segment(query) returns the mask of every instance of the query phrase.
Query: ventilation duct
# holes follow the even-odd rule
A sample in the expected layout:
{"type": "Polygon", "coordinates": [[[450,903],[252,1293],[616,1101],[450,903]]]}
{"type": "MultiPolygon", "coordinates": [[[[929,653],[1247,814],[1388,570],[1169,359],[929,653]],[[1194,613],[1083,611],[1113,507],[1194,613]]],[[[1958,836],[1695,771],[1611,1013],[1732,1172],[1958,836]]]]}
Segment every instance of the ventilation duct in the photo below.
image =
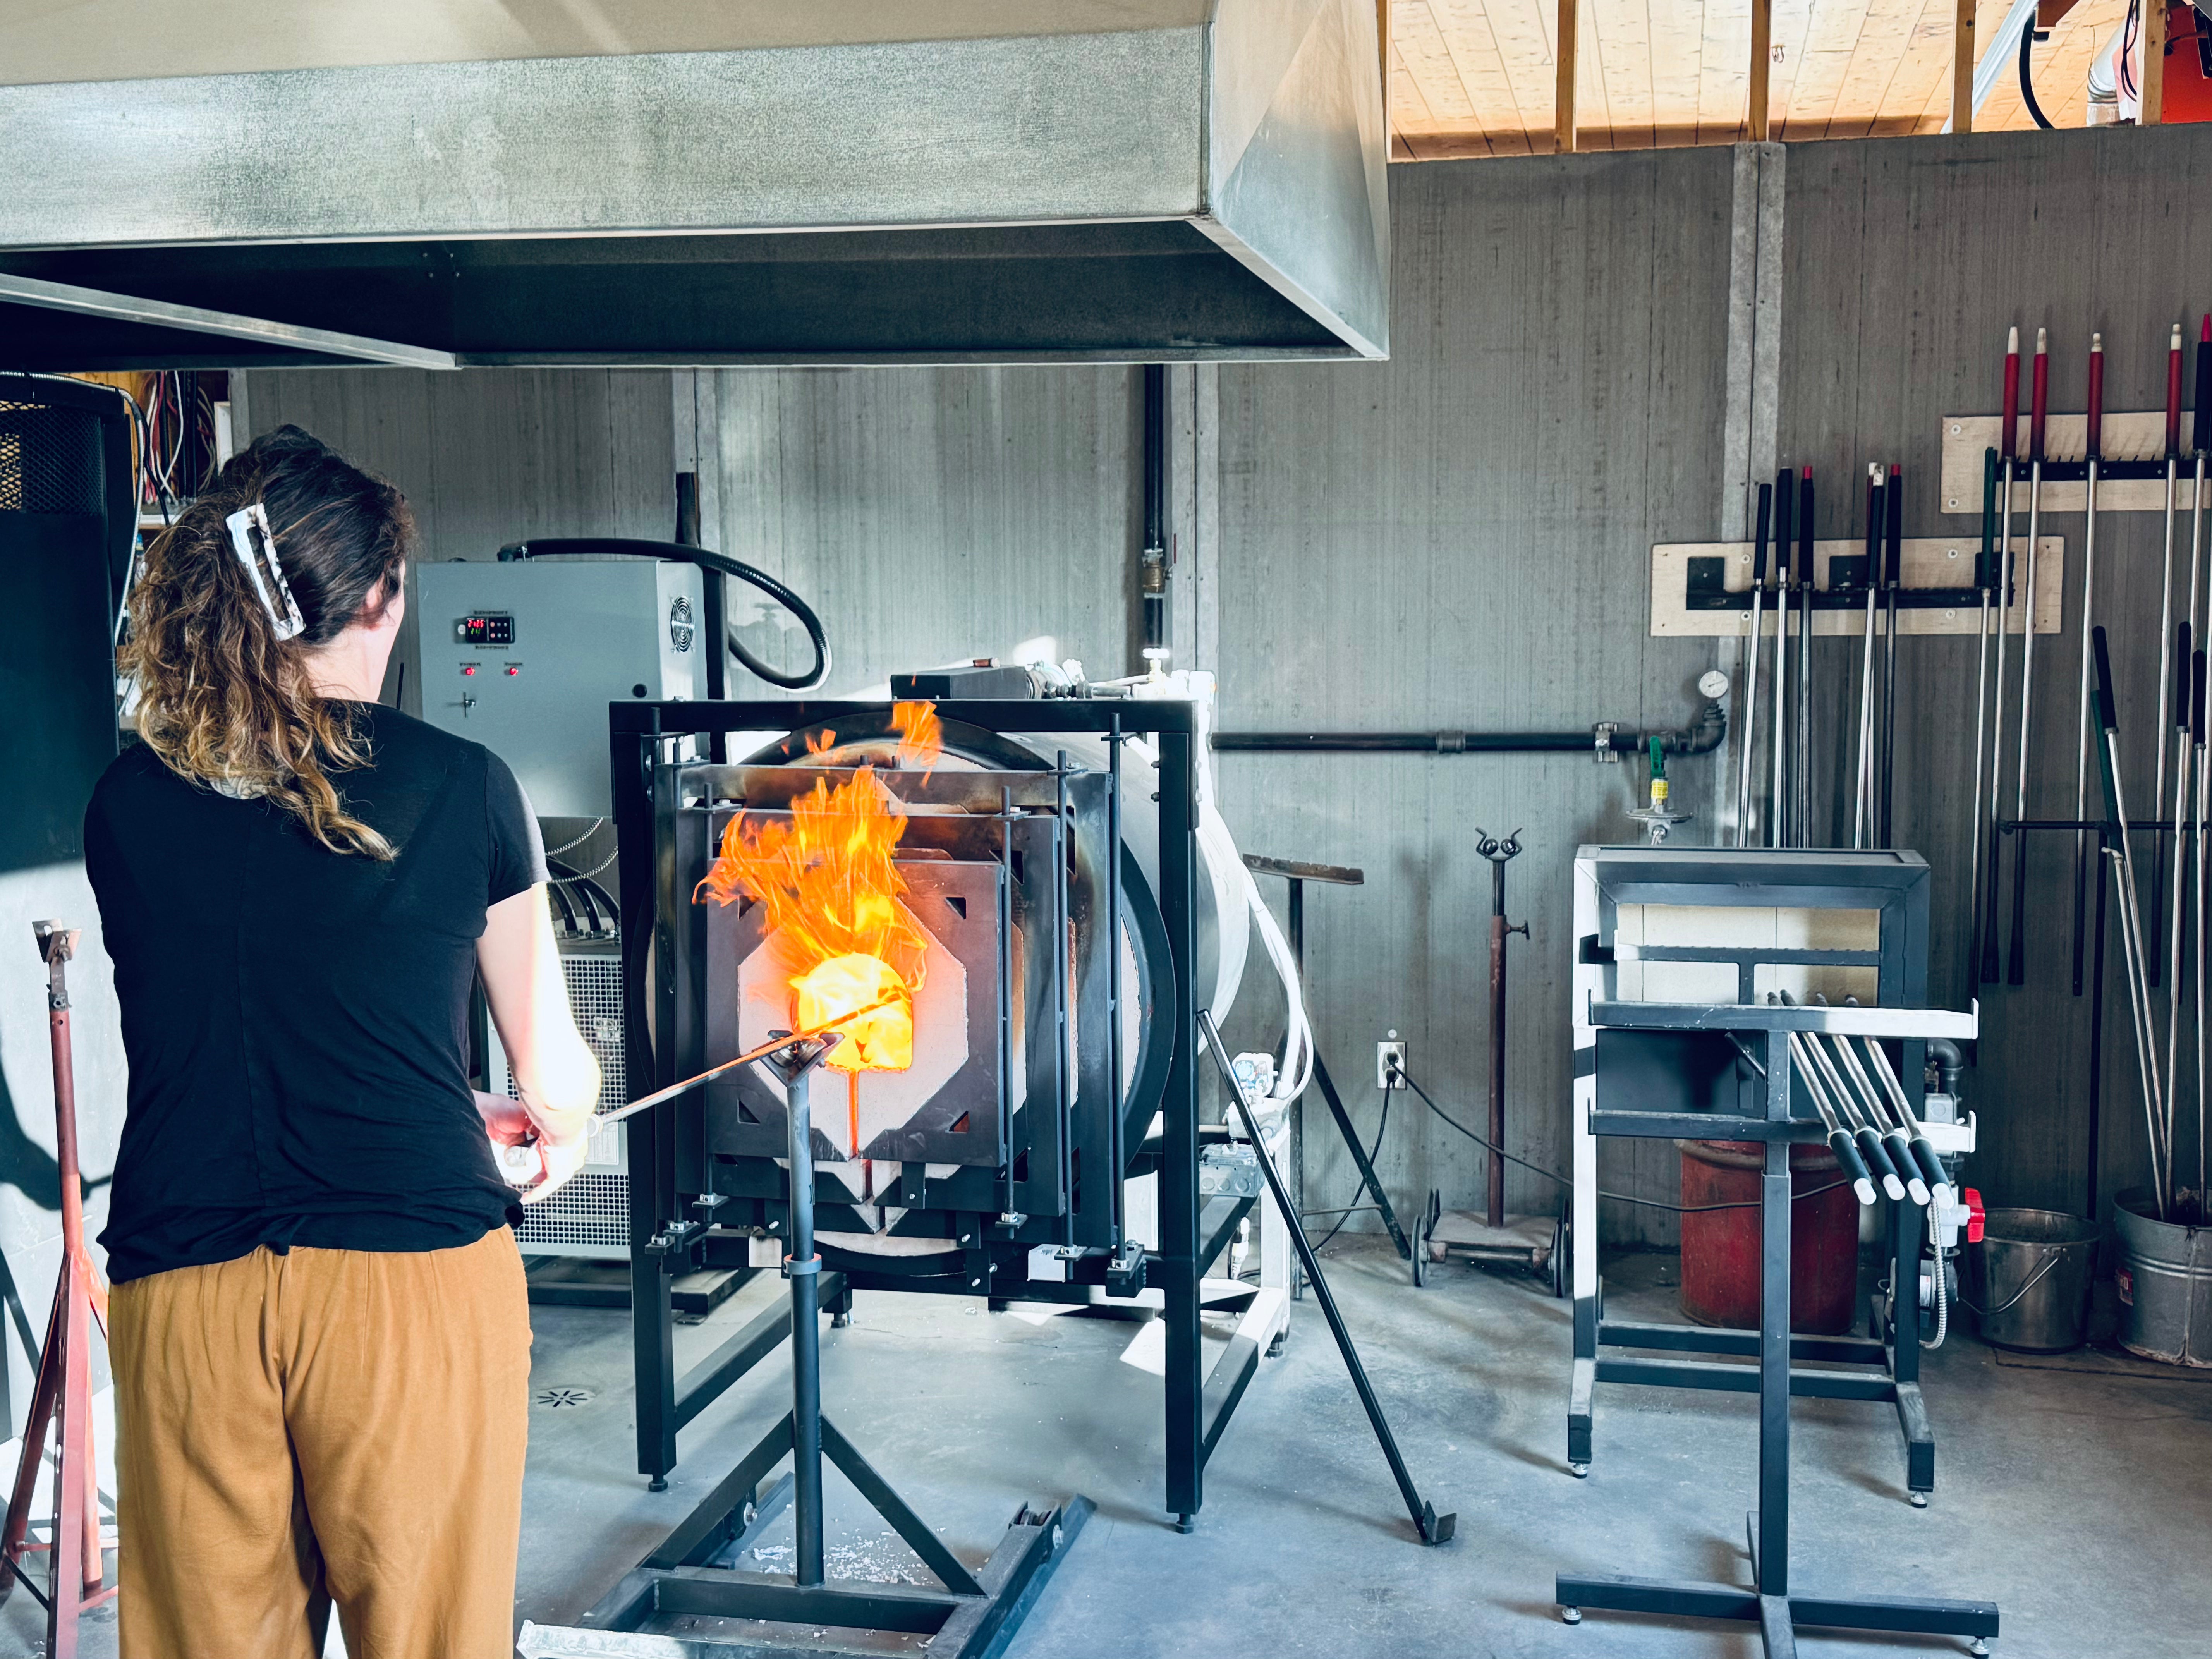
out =
{"type": "Polygon", "coordinates": [[[94,0],[0,28],[0,356],[21,367],[94,368],[390,362],[435,365],[851,363],[1377,357],[1388,355],[1386,156],[1374,8],[1362,0],[918,0],[895,7],[827,0],[803,7],[644,0],[543,8],[426,0],[313,9],[179,0],[152,20],[122,0],[94,0]],[[417,46],[429,62],[387,61],[417,46]]]}

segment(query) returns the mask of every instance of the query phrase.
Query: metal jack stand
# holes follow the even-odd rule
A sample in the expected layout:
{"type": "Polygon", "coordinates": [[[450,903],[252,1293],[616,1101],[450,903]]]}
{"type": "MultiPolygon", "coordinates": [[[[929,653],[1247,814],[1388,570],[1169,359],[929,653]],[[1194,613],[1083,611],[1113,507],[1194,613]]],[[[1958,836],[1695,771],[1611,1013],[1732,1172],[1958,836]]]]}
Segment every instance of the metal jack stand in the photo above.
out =
{"type": "MultiPolygon", "coordinates": [[[[1476,851],[1492,864],[1492,885],[1489,937],[1490,978],[1488,1154],[1484,1214],[1442,1212],[1440,1194],[1432,1191],[1421,1232],[1425,1256],[1440,1261],[1454,1252],[1476,1261],[1516,1263],[1538,1274],[1551,1267],[1555,1282],[1564,1258],[1565,1207],[1557,1216],[1507,1216],[1504,1205],[1505,1084],[1508,940],[1514,933],[1528,938],[1528,926],[1507,921],[1505,891],[1506,866],[1522,851],[1517,830],[1500,840],[1479,829],[1476,851]]],[[[1417,1283],[1425,1281],[1425,1272],[1417,1272],[1417,1283]]]]}
{"type": "MultiPolygon", "coordinates": [[[[1795,1659],[1795,1626],[1965,1637],[1978,1655],[1998,1632],[1998,1607],[1986,1601],[1793,1594],[1789,1577],[1789,1401],[1813,1374],[1792,1371],[1793,1352],[1804,1357],[1808,1344],[1790,1335],[1792,1184],[1788,1155],[1793,1140],[1820,1139],[1821,1123],[1792,1116],[1791,1033],[1830,1033],[1871,1038],[1972,1038],[1975,1018],[1924,1010],[1610,1002],[1591,1006],[1591,1024],[1615,1030],[1660,1033],[1736,1033],[1764,1048],[1764,1115],[1604,1109],[1591,1114],[1591,1133],[1755,1140],[1765,1146],[1761,1188],[1761,1313],[1756,1340],[1759,1413],[1759,1507],[1747,1517],[1751,1586],[1606,1576],[1559,1575],[1554,1595],[1566,1623],[1579,1623],[1584,1608],[1758,1623],[1768,1659],[1795,1659]]],[[[1900,1344],[1917,1340],[1910,1325],[1898,1334],[1900,1344]]]]}
{"type": "MultiPolygon", "coordinates": [[[[1370,1161],[1316,1043],[1313,1075],[1362,1179],[1362,1191],[1371,1201],[1401,1259],[1418,1261],[1418,1258],[1370,1161]]],[[[1304,977],[1304,884],[1309,880],[1342,885],[1364,885],[1364,872],[1358,868],[1294,861],[1245,854],[1243,861],[1252,872],[1285,877],[1289,889],[1288,942],[1302,984],[1304,977]]],[[[1302,1100],[1293,1105],[1291,1163],[1297,1176],[1298,1207],[1294,1212],[1303,1225],[1304,1150],[1302,1100]]],[[[1294,1273],[1291,1290],[1295,1299],[1303,1299],[1304,1279],[1294,1273]]]]}
{"type": "Polygon", "coordinates": [[[820,1412],[820,1262],[815,1242],[809,1075],[841,1037],[799,1039],[757,1063],[784,1087],[789,1129],[791,1332],[794,1406],[661,1546],[570,1628],[524,1624],[517,1645],[526,1659],[764,1659],[793,1653],[879,1656],[883,1632],[920,1634],[936,1659],[981,1659],[1000,1651],[1093,1508],[1080,1496],[1054,1510],[1020,1509],[981,1571],[971,1572],[820,1412]],[[822,1461],[825,1454],[940,1581],[940,1589],[825,1581],[822,1461]],[[649,1634],[640,1628],[654,1616],[734,1619],[866,1633],[874,1644],[793,1643],[771,1632],[747,1638],[649,1634]],[[794,1510],[795,1566],[790,1577],[743,1571],[719,1563],[736,1560],[787,1502],[794,1510]],[[793,1472],[769,1487],[760,1483],[788,1454],[793,1472]]]}
{"type": "Polygon", "coordinates": [[[70,1008],[65,966],[73,957],[80,930],[42,921],[33,927],[49,974],[48,994],[63,1225],[63,1251],[56,1295],[23,1437],[21,1455],[0,1540],[0,1603],[19,1579],[47,1611],[46,1651],[51,1659],[76,1659],[82,1613],[116,1595],[116,1586],[105,1585],[91,1412],[90,1327],[106,1328],[106,1294],[85,1247],[76,1138],[70,1008]],[[30,1510],[51,1426],[55,1431],[54,1511],[50,1540],[43,1547],[29,1540],[30,1510]],[[25,1554],[44,1551],[48,1565],[44,1595],[21,1571],[25,1554]]]}
{"type": "Polygon", "coordinates": [[[1455,1513],[1438,1516],[1415,1488],[1348,1331],[1338,1310],[1261,1130],[1260,1125],[1210,1013],[1201,1010],[1196,1017],[1199,1031],[1215,1060],[1243,1125],[1266,1183],[1286,1223],[1291,1239],[1324,1314],[1421,1542],[1432,1547],[1449,1540],[1455,1530],[1455,1513]]]}

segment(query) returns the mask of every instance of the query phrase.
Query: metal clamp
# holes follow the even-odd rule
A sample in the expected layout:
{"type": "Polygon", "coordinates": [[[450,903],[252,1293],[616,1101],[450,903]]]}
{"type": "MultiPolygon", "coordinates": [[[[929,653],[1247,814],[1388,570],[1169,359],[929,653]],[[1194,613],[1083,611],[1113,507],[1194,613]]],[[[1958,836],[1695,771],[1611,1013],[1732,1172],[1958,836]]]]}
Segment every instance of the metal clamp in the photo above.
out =
{"type": "Polygon", "coordinates": [[[787,1255],[782,1261],[783,1276],[787,1278],[800,1278],[819,1274],[822,1267],[821,1259],[817,1255],[801,1262],[787,1255]]]}
{"type": "Polygon", "coordinates": [[[1593,726],[1593,740],[1596,760],[1603,763],[1619,764],[1620,757],[1613,742],[1620,727],[1620,722],[1601,721],[1593,726]]]}

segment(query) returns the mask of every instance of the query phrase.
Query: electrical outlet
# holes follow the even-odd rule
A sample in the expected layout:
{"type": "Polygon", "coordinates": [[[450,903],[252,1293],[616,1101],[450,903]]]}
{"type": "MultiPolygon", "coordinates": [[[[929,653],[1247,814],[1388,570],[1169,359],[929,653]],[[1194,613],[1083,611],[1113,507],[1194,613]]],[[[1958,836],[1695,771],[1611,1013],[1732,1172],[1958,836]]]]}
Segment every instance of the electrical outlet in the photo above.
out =
{"type": "Polygon", "coordinates": [[[1377,1089],[1404,1089],[1406,1085],[1402,1069],[1405,1066],[1407,1044],[1392,1030],[1386,1040],[1378,1042],[1376,1046],[1377,1089]]]}

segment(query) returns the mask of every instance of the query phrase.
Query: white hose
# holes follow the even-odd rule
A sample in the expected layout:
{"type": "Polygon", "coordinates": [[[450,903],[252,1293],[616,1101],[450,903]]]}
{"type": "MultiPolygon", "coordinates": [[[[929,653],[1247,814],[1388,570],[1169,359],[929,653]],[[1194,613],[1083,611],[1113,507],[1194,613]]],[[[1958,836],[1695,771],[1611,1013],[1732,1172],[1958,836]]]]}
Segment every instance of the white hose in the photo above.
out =
{"type": "Polygon", "coordinates": [[[1285,1106],[1302,1094],[1311,1080],[1316,1050],[1304,1006],[1297,969],[1287,943],[1250,873],[1240,865],[1249,907],[1264,947],[1285,992],[1286,1006],[1286,1034],[1283,1063],[1268,1101],[1285,1106]]]}

